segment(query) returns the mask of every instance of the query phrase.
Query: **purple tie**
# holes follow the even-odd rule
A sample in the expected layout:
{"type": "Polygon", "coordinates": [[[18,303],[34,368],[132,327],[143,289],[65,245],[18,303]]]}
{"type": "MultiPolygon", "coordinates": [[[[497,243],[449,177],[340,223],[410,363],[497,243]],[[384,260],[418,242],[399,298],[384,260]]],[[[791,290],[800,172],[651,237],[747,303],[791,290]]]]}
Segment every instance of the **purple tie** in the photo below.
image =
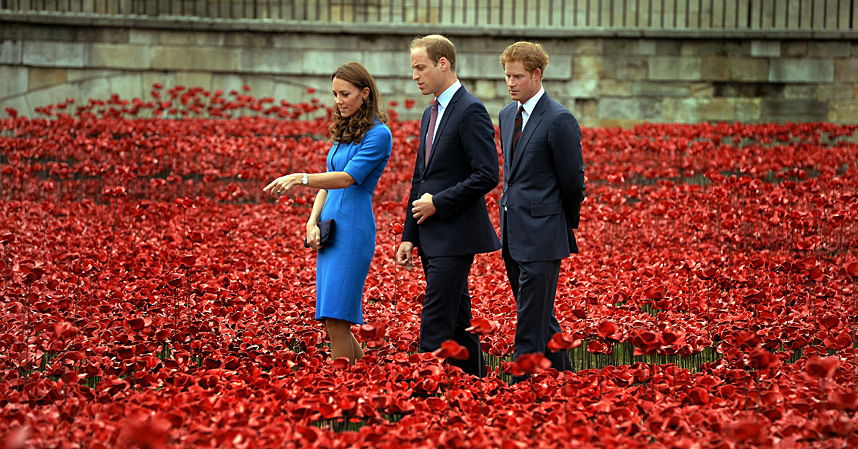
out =
{"type": "Polygon", "coordinates": [[[437,99],[433,101],[430,114],[430,119],[428,131],[426,137],[426,142],[424,152],[425,154],[424,167],[428,165],[428,163],[433,142],[433,136],[435,128],[437,118],[438,110],[438,103],[437,99]]]}

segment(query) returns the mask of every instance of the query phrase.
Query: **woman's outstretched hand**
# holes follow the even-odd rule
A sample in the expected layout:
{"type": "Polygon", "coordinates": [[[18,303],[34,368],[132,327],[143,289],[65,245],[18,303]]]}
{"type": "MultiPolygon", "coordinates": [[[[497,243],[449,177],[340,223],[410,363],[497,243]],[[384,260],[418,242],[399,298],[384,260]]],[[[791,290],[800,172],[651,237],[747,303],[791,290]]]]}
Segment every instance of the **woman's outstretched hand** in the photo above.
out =
{"type": "Polygon", "coordinates": [[[295,173],[283,176],[276,179],[266,186],[262,191],[268,192],[273,195],[282,195],[293,187],[302,183],[303,174],[299,173],[295,173]]]}

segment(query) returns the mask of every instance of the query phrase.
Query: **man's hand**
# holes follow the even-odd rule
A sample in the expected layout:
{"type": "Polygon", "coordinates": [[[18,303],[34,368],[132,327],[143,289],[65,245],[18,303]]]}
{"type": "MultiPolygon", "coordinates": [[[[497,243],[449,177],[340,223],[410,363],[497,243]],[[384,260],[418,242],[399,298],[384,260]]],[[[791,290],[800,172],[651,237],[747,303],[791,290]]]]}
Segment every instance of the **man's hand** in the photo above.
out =
{"type": "Polygon", "coordinates": [[[397,264],[409,270],[414,268],[413,258],[412,254],[414,246],[413,242],[403,241],[400,245],[396,253],[395,258],[397,264]]]}
{"type": "Polygon", "coordinates": [[[419,225],[428,218],[436,213],[436,209],[432,201],[433,195],[425,192],[421,197],[412,203],[413,208],[412,209],[413,216],[417,221],[419,225]]]}

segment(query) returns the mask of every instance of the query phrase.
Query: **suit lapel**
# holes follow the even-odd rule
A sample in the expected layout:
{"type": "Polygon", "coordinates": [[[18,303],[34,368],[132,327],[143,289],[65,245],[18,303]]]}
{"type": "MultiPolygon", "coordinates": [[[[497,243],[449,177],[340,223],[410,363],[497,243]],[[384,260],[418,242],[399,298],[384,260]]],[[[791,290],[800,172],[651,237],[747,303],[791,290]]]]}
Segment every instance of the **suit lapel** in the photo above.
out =
{"type": "MultiPolygon", "coordinates": [[[[424,173],[435,158],[436,152],[435,150],[439,149],[437,145],[439,142],[449,120],[452,115],[456,104],[466,90],[464,86],[461,86],[455,93],[446,107],[441,118],[440,123],[436,124],[435,136],[433,140],[433,150],[429,155],[429,159],[428,163],[424,168],[424,173]]],[[[426,127],[428,133],[428,118],[426,127]]],[[[424,146],[425,144],[425,135],[424,137],[424,146]]]]}
{"type": "MultiPolygon", "coordinates": [[[[511,170],[513,174],[520,163],[527,148],[529,140],[533,136],[534,132],[539,126],[542,120],[542,116],[546,108],[548,95],[547,94],[543,94],[530,115],[520,137],[515,154],[514,160],[512,161],[511,170]]],[[[510,138],[510,149],[511,147],[511,136],[510,138]]]]}

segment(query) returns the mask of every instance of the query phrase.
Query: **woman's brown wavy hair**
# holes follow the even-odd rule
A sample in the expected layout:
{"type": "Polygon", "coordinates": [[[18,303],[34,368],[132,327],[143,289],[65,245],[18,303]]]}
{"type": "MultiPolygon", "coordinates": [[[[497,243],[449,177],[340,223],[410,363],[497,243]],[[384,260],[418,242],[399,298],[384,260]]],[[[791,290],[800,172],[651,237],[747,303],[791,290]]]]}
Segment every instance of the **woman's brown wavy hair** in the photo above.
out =
{"type": "Polygon", "coordinates": [[[332,141],[346,144],[360,142],[363,137],[372,126],[376,118],[382,122],[387,124],[387,114],[380,109],[380,98],[375,81],[364,66],[357,62],[351,61],[339,67],[332,75],[331,79],[339,78],[352,84],[361,92],[365,88],[369,88],[370,92],[368,96],[362,103],[361,108],[348,118],[343,117],[338,108],[334,106],[333,120],[329,128],[332,141]]]}

